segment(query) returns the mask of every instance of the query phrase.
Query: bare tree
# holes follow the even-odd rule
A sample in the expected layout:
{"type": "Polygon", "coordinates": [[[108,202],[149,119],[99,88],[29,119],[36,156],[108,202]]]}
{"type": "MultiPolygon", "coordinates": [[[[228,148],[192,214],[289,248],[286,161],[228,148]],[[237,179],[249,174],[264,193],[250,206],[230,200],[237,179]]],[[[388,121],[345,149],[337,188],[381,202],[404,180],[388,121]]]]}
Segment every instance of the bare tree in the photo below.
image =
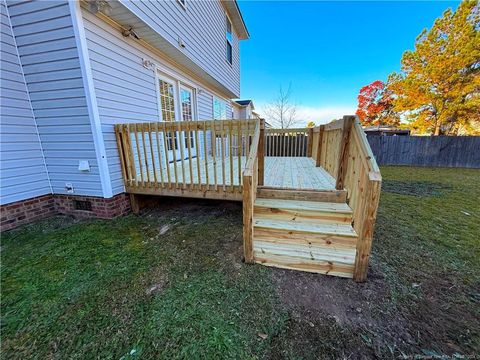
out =
{"type": "Polygon", "coordinates": [[[290,83],[286,91],[280,85],[279,91],[275,100],[271,103],[266,106],[265,111],[267,121],[275,127],[278,127],[283,129],[292,127],[298,122],[297,117],[297,105],[292,102],[291,98],[292,92],[291,85],[290,83]]]}

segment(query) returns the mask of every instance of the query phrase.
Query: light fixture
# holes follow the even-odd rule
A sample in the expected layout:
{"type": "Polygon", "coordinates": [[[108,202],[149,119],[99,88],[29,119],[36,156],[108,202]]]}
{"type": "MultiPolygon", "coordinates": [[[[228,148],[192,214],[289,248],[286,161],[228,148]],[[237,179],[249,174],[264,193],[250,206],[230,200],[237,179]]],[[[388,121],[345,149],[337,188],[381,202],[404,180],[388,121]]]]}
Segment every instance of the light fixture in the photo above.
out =
{"type": "Polygon", "coordinates": [[[106,0],[87,0],[88,8],[89,11],[94,14],[100,12],[108,16],[111,12],[111,7],[106,0]]]}
{"type": "Polygon", "coordinates": [[[141,38],[139,36],[134,31],[132,26],[127,26],[127,28],[122,29],[122,36],[126,37],[130,37],[131,36],[138,40],[141,38]]]}

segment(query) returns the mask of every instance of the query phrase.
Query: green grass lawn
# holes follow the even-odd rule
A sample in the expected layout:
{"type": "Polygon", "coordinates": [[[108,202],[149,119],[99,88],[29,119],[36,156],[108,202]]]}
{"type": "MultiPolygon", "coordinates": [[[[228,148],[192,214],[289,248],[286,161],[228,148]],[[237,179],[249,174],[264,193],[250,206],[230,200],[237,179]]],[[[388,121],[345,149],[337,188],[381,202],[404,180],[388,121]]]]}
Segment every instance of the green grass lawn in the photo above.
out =
{"type": "Polygon", "coordinates": [[[391,357],[401,355],[480,354],[480,170],[383,167],[384,181],[369,277],[365,284],[357,284],[350,280],[242,264],[242,224],[240,204],[197,202],[181,202],[177,199],[163,200],[159,207],[145,210],[140,217],[131,215],[111,221],[98,220],[76,221],[67,217],[56,217],[3,234],[1,249],[1,356],[6,359],[46,358],[68,359],[240,358],[328,358],[391,357]]]}

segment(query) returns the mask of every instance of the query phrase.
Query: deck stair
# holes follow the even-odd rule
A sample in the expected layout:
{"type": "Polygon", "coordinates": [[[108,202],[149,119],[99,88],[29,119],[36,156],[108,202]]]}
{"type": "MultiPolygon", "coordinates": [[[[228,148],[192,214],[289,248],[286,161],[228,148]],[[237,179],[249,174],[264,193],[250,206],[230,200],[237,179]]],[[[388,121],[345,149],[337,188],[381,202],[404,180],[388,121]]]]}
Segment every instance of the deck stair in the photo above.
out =
{"type": "Polygon", "coordinates": [[[344,202],[326,202],[258,197],[254,204],[253,221],[254,225],[253,238],[253,249],[255,262],[270,266],[348,277],[352,277],[355,262],[357,235],[352,226],[352,209],[344,202]]]}

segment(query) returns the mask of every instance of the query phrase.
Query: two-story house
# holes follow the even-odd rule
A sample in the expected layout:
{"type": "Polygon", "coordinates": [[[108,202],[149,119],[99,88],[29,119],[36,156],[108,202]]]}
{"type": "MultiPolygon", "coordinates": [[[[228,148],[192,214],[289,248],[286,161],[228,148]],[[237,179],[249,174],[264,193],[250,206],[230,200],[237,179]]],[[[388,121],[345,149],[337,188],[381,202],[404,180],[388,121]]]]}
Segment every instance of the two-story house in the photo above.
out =
{"type": "MultiPolygon", "coordinates": [[[[1,0],[1,188],[2,230],[55,213],[74,213],[110,218],[126,213],[130,205],[124,189],[114,130],[115,123],[233,118],[231,99],[240,97],[240,59],[239,42],[250,37],[236,1],[213,0],[209,1],[179,0],[137,0],[39,1],[1,0]]],[[[177,134],[168,140],[182,143],[184,137],[177,134]]]]}

